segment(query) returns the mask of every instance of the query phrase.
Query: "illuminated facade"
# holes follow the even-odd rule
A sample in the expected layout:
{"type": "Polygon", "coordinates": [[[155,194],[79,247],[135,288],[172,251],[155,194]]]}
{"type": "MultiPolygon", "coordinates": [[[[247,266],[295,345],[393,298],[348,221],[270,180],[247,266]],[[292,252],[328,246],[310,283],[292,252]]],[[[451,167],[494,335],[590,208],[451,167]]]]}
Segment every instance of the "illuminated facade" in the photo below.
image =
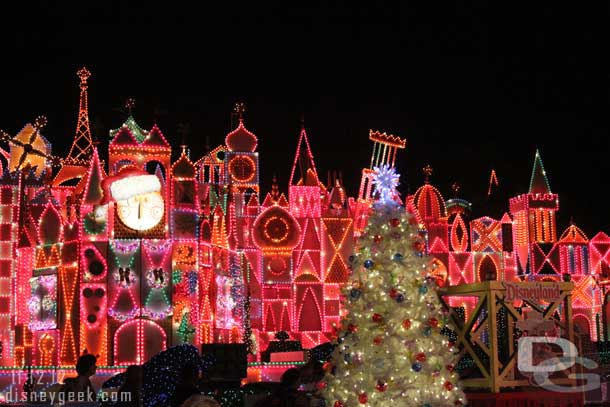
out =
{"type": "MultiPolygon", "coordinates": [[[[238,126],[226,136],[225,142],[194,163],[184,145],[178,160],[171,162],[172,148],[156,124],[148,131],[139,126],[131,114],[122,126],[110,132],[107,162],[103,162],[89,131],[87,81],[91,74],[85,68],[79,72],[81,96],[76,135],[68,156],[60,160],[50,155],[51,147],[37,124],[26,126],[16,137],[1,133],[11,150],[1,150],[3,177],[0,181],[0,230],[2,241],[0,253],[0,335],[3,366],[72,366],[84,351],[98,355],[98,366],[139,364],[170,345],[182,343],[242,342],[247,319],[258,351],[263,350],[277,331],[285,330],[306,349],[329,340],[340,317],[340,290],[348,275],[348,258],[352,251],[354,232],[344,190],[338,181],[327,187],[319,180],[305,129],[300,132],[287,197],[275,184],[272,192],[262,197],[259,187],[259,159],[256,136],[246,128],[241,111],[238,126]],[[250,307],[243,307],[248,296],[250,307]]],[[[250,360],[261,360],[260,353],[250,360]]]]}
{"type": "MultiPolygon", "coordinates": [[[[458,198],[445,200],[437,189],[429,183],[430,167],[424,168],[427,182],[406,200],[407,208],[414,213],[427,237],[427,251],[433,258],[433,266],[438,279],[443,284],[453,285],[491,280],[510,281],[561,281],[566,277],[575,283],[572,302],[574,320],[580,331],[589,335],[592,340],[607,340],[609,329],[607,316],[610,311],[609,296],[604,290],[610,282],[610,238],[602,231],[590,240],[576,225],[571,225],[558,237],[555,214],[559,207],[559,195],[552,193],[538,150],[535,155],[529,191],[509,199],[509,211],[497,220],[487,216],[469,220],[470,203],[458,198]]],[[[475,300],[465,297],[458,303],[452,302],[451,306],[464,306],[467,314],[472,308],[475,300]]],[[[499,184],[496,175],[492,170],[488,194],[499,184]]]]}
{"type": "MultiPolygon", "coordinates": [[[[75,140],[66,159],[52,157],[50,144],[41,133],[45,120],[26,125],[15,137],[0,131],[0,138],[10,149],[0,149],[0,365],[72,366],[83,351],[99,355],[99,366],[139,364],[172,344],[255,341],[259,352],[249,360],[260,361],[260,353],[277,331],[285,330],[306,349],[330,340],[342,314],[341,291],[347,279],[354,238],[362,233],[371,210],[373,167],[395,164],[397,151],[406,148],[405,139],[370,130],[373,151],[369,167],[363,169],[358,198],[347,197],[338,178],[325,185],[320,181],[305,128],[300,131],[286,196],[276,184],[266,195],[260,193],[258,139],[246,128],[241,111],[238,126],[226,136],[225,142],[195,161],[184,146],[177,160],[171,161],[172,148],[156,125],[144,131],[130,115],[122,126],[110,132],[107,162],[103,162],[89,132],[87,81],[91,74],[85,68],[80,71],[80,103],[75,140]],[[254,335],[245,339],[245,325],[254,335]]],[[[510,199],[508,212],[499,219],[488,217],[469,219],[470,203],[458,198],[447,200],[428,181],[433,169],[426,167],[426,183],[403,201],[428,241],[424,249],[433,257],[432,266],[439,283],[452,285],[488,280],[560,280],[568,273],[577,286],[573,296],[574,321],[595,339],[608,334],[608,300],[600,287],[610,283],[610,237],[601,232],[590,240],[574,224],[559,236],[555,221],[559,198],[551,192],[540,155],[536,153],[529,192],[510,199]]],[[[499,183],[492,172],[489,192],[499,183]]]]}

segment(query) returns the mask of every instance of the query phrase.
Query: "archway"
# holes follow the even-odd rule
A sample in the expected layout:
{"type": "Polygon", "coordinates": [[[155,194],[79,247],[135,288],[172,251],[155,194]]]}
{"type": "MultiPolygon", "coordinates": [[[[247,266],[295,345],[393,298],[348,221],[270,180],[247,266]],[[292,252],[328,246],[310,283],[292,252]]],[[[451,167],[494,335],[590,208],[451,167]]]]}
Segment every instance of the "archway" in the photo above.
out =
{"type": "Polygon", "coordinates": [[[497,267],[493,259],[487,254],[480,263],[479,268],[478,274],[480,282],[487,281],[493,281],[497,280],[497,267]]]}
{"type": "Polygon", "coordinates": [[[114,338],[114,364],[119,365],[127,365],[142,364],[158,353],[166,349],[167,343],[167,336],[163,328],[153,321],[140,319],[136,319],[127,322],[120,326],[115,333],[114,338]]]}

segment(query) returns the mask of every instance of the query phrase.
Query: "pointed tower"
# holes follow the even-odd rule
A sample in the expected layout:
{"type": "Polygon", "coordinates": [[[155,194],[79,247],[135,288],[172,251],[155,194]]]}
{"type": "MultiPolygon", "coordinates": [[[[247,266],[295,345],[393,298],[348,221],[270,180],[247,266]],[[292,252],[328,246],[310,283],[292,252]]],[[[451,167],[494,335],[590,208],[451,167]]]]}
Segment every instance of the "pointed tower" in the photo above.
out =
{"type": "Polygon", "coordinates": [[[187,154],[185,145],[183,145],[181,154],[178,160],[172,165],[171,172],[171,197],[170,220],[170,229],[171,237],[175,239],[196,239],[199,221],[198,217],[199,207],[196,178],[196,169],[194,165],[190,160],[187,154]]]}
{"type": "Polygon", "coordinates": [[[67,158],[66,161],[70,163],[79,163],[84,164],[92,154],[92,139],[89,125],[87,81],[92,74],[84,67],[77,72],[80,79],[80,98],[79,111],[75,138],[67,158]]]}
{"type": "Polygon", "coordinates": [[[315,217],[319,218],[321,213],[321,190],[323,187],[319,179],[305,129],[302,126],[300,134],[294,161],[289,181],[289,195],[290,209],[293,215],[298,218],[311,217],[315,217]]]}
{"type": "Polygon", "coordinates": [[[558,194],[552,194],[539,151],[537,150],[535,156],[531,178],[529,192],[510,199],[510,211],[514,221],[513,233],[514,237],[514,245],[522,271],[525,271],[528,261],[528,253],[534,244],[539,245],[542,251],[546,252],[542,245],[547,245],[555,243],[557,239],[555,213],[559,207],[558,194]]]}
{"type": "Polygon", "coordinates": [[[91,74],[84,66],[77,73],[80,80],[80,99],[78,116],[75,136],[69,152],[60,170],[53,181],[53,185],[57,186],[70,179],[81,178],[85,175],[93,150],[93,145],[89,123],[88,102],[88,86],[87,81],[91,74]]]}

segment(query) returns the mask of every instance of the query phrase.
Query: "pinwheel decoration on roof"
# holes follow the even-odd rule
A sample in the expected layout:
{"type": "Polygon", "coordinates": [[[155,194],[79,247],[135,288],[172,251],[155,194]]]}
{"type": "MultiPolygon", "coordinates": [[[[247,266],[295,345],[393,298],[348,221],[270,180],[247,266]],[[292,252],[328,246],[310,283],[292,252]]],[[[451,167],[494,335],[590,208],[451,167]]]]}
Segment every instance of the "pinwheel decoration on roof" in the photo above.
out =
{"type": "Polygon", "coordinates": [[[9,144],[10,150],[9,161],[8,165],[9,171],[15,171],[29,169],[33,170],[37,178],[41,176],[48,162],[55,167],[61,166],[61,159],[51,155],[51,144],[40,134],[40,130],[46,125],[47,119],[43,116],[38,116],[33,125],[29,123],[14,137],[5,132],[0,130],[0,140],[9,144]]]}

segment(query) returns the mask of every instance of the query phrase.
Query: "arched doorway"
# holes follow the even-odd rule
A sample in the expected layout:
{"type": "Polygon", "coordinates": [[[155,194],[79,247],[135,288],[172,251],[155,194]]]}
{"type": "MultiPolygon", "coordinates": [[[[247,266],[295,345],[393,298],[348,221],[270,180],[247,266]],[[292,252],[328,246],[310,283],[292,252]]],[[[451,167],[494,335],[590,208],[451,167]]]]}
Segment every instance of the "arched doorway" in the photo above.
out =
{"type": "Polygon", "coordinates": [[[120,326],[115,333],[114,338],[114,364],[119,365],[125,365],[142,364],[158,353],[166,349],[167,343],[167,335],[161,326],[150,320],[136,319],[127,322],[120,326]]]}
{"type": "Polygon", "coordinates": [[[493,281],[497,280],[497,268],[495,263],[493,259],[487,254],[483,259],[479,265],[478,275],[481,282],[486,281],[493,281]]]}

